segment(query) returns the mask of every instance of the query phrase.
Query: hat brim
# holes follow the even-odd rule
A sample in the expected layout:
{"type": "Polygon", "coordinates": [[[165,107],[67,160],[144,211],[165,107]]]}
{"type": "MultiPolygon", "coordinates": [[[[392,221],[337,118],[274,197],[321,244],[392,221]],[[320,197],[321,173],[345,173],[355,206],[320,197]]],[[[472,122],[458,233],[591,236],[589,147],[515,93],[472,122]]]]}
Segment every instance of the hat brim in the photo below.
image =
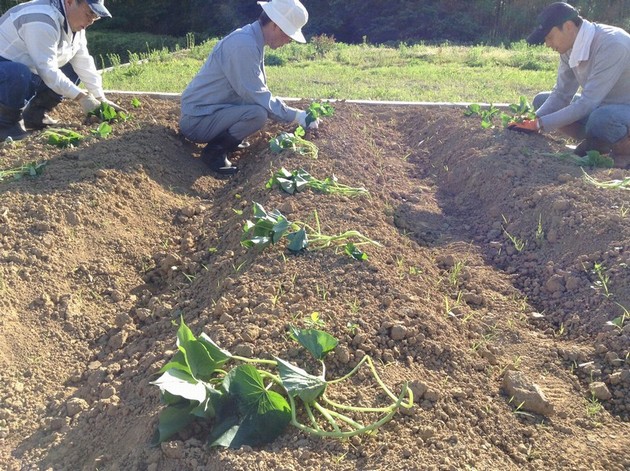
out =
{"type": "Polygon", "coordinates": [[[107,18],[111,18],[112,16],[108,10],[102,5],[98,3],[92,3],[88,2],[88,4],[91,10],[97,15],[101,18],[105,17],[107,18]]]}
{"type": "Polygon", "coordinates": [[[294,27],[287,22],[285,18],[278,14],[276,10],[270,5],[270,2],[266,2],[258,1],[257,3],[260,5],[270,19],[288,36],[292,39],[300,43],[306,43],[306,40],[301,30],[294,27]]]}
{"type": "Polygon", "coordinates": [[[543,27],[544,26],[540,25],[534,29],[530,35],[526,38],[527,43],[531,45],[542,45],[545,41],[546,36],[548,35],[551,28],[548,29],[543,27]]]}

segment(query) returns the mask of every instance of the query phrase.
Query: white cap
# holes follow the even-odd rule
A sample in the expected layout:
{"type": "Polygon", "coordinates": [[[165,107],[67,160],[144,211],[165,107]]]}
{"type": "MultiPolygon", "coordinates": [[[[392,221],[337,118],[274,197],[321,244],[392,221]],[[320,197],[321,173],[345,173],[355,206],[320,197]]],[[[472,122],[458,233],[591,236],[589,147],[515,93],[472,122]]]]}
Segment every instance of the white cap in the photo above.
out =
{"type": "Polygon", "coordinates": [[[307,43],[301,29],[308,22],[308,13],[306,9],[299,0],[272,0],[268,2],[257,1],[267,15],[287,36],[296,41],[302,43],[307,43]]]}

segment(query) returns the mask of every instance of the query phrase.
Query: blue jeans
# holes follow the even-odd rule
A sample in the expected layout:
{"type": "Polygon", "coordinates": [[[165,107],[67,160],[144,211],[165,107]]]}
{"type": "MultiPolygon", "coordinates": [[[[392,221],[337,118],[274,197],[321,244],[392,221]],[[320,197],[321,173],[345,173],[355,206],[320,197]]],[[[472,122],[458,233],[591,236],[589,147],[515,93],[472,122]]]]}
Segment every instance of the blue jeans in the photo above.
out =
{"type": "MultiPolygon", "coordinates": [[[[602,105],[591,112],[591,114],[576,122],[583,126],[587,138],[596,138],[613,144],[628,136],[630,129],[630,105],[618,104],[611,104],[609,105],[602,105]]],[[[537,111],[547,99],[552,92],[540,92],[533,100],[532,105],[537,111]]],[[[573,100],[580,98],[578,93],[573,100]]]]}
{"type": "MultiPolygon", "coordinates": [[[[22,109],[31,98],[37,93],[48,89],[49,88],[37,74],[32,73],[26,65],[8,60],[4,58],[0,57],[0,104],[13,109],[22,109]]],[[[69,63],[59,69],[74,83],[77,84],[81,83],[71,64],[69,63]]]]}

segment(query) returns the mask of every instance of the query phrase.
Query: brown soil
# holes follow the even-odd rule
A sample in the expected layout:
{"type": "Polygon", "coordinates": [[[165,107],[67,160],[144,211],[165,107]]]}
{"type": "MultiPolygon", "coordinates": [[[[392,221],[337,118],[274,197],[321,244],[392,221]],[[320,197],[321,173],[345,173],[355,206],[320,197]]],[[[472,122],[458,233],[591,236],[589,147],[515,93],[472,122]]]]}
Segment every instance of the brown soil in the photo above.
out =
{"type": "MultiPolygon", "coordinates": [[[[243,170],[232,179],[214,178],[196,158],[200,148],[178,138],[178,102],[143,97],[130,122],[117,124],[108,140],[89,139],[72,149],[52,148],[39,134],[0,149],[2,169],[39,159],[48,161],[42,176],[0,182],[0,327],[0,464],[8,470],[268,470],[318,469],[363,470],[453,469],[502,470],[630,469],[630,321],[622,329],[606,324],[630,308],[630,201],[627,191],[598,189],[585,181],[580,167],[545,154],[564,150],[559,136],[528,136],[497,129],[483,130],[476,118],[464,118],[462,109],[334,103],[336,113],[309,137],[319,148],[319,160],[268,151],[268,138],[292,126],[273,124],[250,139],[252,145],[235,158],[243,170]],[[374,358],[386,383],[397,392],[409,380],[417,405],[397,415],[374,436],[341,441],[311,438],[291,427],[276,441],[259,449],[208,450],[201,428],[193,428],[159,447],[149,446],[161,407],[154,374],[175,352],[176,322],[181,315],[196,334],[205,332],[225,348],[258,356],[278,355],[302,365],[303,358],[285,336],[288,323],[304,326],[313,311],[320,312],[326,330],[341,341],[329,362],[328,378],[343,376],[366,353],[374,358]],[[278,245],[259,253],[240,246],[241,229],[254,200],[295,220],[310,221],[316,209],[326,234],[354,228],[384,245],[365,247],[370,260],[360,263],[331,250],[291,256],[278,245]],[[283,166],[291,170],[302,167],[321,179],[334,173],[342,183],[369,188],[371,199],[351,199],[306,191],[293,197],[264,187],[271,171],[283,166]],[[597,267],[608,282],[598,284],[597,267]]],[[[342,393],[357,403],[372,390],[370,375],[362,375],[342,393]]],[[[628,171],[595,169],[587,172],[601,180],[628,177],[628,171]]],[[[80,110],[64,104],[54,115],[78,123],[80,110]]]]}

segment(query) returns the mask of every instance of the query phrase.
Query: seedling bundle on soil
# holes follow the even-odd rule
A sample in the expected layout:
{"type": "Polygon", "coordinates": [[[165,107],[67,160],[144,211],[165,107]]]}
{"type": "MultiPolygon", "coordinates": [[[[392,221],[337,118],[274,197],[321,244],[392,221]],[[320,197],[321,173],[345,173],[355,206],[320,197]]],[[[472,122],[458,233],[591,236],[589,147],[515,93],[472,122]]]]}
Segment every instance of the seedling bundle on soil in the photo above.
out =
{"type": "Polygon", "coordinates": [[[350,230],[338,235],[330,236],[321,233],[319,219],[316,211],[315,213],[316,229],[307,224],[298,222],[292,223],[278,210],[267,212],[261,204],[254,202],[253,207],[254,222],[248,219],[243,229],[242,245],[248,248],[257,247],[262,249],[270,245],[278,243],[284,236],[288,241],[287,249],[293,253],[297,253],[307,250],[320,250],[326,248],[342,248],[346,254],[357,260],[367,260],[367,255],[360,250],[357,246],[369,243],[380,246],[380,244],[355,230],[350,230]],[[351,239],[358,240],[355,244],[351,239]]]}
{"type": "Polygon", "coordinates": [[[323,180],[317,179],[302,169],[289,171],[283,167],[275,173],[266,184],[266,188],[271,189],[276,187],[290,194],[294,194],[307,188],[311,188],[317,191],[328,194],[339,194],[351,197],[369,195],[368,190],[362,187],[357,188],[348,186],[340,183],[334,175],[323,180]]]}
{"type": "Polygon", "coordinates": [[[47,163],[45,160],[41,162],[32,162],[18,167],[5,170],[0,170],[0,182],[5,180],[11,177],[16,180],[17,180],[25,176],[34,176],[38,175],[42,173],[44,168],[47,163]]]}
{"type": "Polygon", "coordinates": [[[83,135],[72,130],[63,128],[49,128],[41,134],[47,139],[48,144],[63,148],[76,146],[84,137],[83,135]]]}
{"type": "Polygon", "coordinates": [[[608,156],[600,154],[600,152],[594,150],[590,150],[583,156],[579,156],[572,152],[552,153],[541,153],[540,155],[551,157],[559,158],[563,160],[572,162],[581,167],[589,167],[612,168],[614,164],[613,159],[608,156]]]}
{"type": "Polygon", "coordinates": [[[319,150],[315,144],[303,138],[305,131],[301,126],[298,126],[294,132],[295,133],[283,132],[270,140],[270,149],[275,153],[279,153],[285,150],[290,150],[301,155],[309,156],[314,159],[317,159],[319,150]]]}
{"type": "MultiPolygon", "coordinates": [[[[97,128],[92,130],[91,134],[100,138],[106,138],[111,134],[112,130],[111,123],[126,121],[131,117],[122,111],[117,111],[110,105],[103,102],[100,107],[88,114],[88,118],[97,119],[100,123],[97,128]]],[[[48,143],[55,146],[64,148],[76,146],[85,136],[69,129],[61,128],[48,128],[42,135],[48,139],[48,143]]],[[[135,97],[131,102],[134,107],[141,106],[139,101],[135,97]]]]}
{"type": "MultiPolygon", "coordinates": [[[[301,155],[309,156],[315,159],[318,157],[318,149],[316,145],[308,140],[304,139],[305,131],[302,126],[298,126],[293,133],[283,132],[279,134],[270,140],[270,149],[276,154],[288,149],[301,155]]],[[[326,116],[332,116],[334,112],[333,108],[330,104],[324,103],[312,102],[307,109],[306,126],[320,118],[326,116]]]]}
{"type": "Polygon", "coordinates": [[[311,123],[322,117],[332,116],[334,114],[334,110],[332,106],[328,103],[324,103],[312,102],[309,106],[306,111],[307,111],[306,124],[307,126],[311,123]]]}
{"type": "Polygon", "coordinates": [[[88,116],[94,116],[100,120],[98,121],[111,123],[112,122],[123,122],[128,120],[129,116],[124,112],[118,111],[110,105],[104,102],[102,102],[100,106],[95,110],[89,113],[88,112],[88,116]]]}
{"type": "Polygon", "coordinates": [[[93,135],[94,135],[101,138],[106,138],[110,135],[112,131],[112,127],[111,126],[108,122],[104,121],[97,128],[97,129],[91,131],[93,135]]]}
{"type": "Polygon", "coordinates": [[[480,104],[470,104],[464,112],[464,116],[479,116],[481,119],[481,126],[485,129],[490,128],[494,126],[494,117],[499,116],[503,127],[507,127],[508,123],[512,121],[521,122],[526,119],[535,119],[536,116],[532,107],[524,96],[519,96],[519,104],[509,104],[510,113],[505,113],[491,104],[488,108],[484,109],[480,104]]]}
{"type": "Polygon", "coordinates": [[[381,380],[369,356],[365,356],[349,374],[334,380],[326,380],[325,358],[339,343],[334,337],[320,330],[290,328],[290,336],[309,352],[321,367],[321,375],[314,375],[289,362],[277,357],[272,360],[236,356],[221,348],[204,333],[196,337],[182,319],[177,334],[178,353],[160,370],[161,376],[152,383],[159,387],[161,399],[166,405],[160,414],[154,443],[163,442],[195,421],[212,421],[208,440],[210,446],[238,448],[243,445],[256,446],[271,442],[281,434],[289,423],[302,431],[318,437],[344,438],[373,432],[393,417],[400,407],[410,408],[413,404],[413,395],[405,382],[398,397],[381,380]],[[364,407],[342,404],[329,399],[326,394],[327,388],[353,377],[366,363],[375,381],[391,402],[383,407],[364,407]],[[381,417],[365,426],[354,416],[378,413],[381,417]],[[228,371],[226,367],[231,363],[239,363],[228,371]],[[307,424],[302,423],[300,419],[307,419],[307,424]]]}
{"type": "Polygon", "coordinates": [[[601,181],[594,178],[584,172],[584,179],[591,184],[600,188],[607,189],[613,189],[630,190],[630,176],[623,179],[618,179],[605,181],[601,181]]]}

